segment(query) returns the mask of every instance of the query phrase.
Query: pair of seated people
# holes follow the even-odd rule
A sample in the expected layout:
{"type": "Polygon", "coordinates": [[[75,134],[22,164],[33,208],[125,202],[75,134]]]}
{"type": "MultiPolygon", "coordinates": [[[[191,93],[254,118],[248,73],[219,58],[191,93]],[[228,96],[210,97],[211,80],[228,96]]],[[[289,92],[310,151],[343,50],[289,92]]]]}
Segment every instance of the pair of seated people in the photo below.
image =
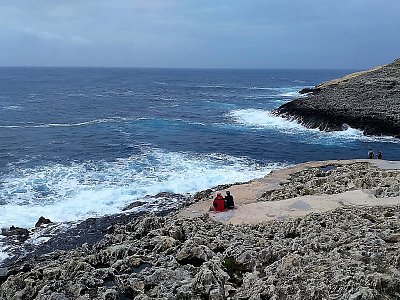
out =
{"type": "Polygon", "coordinates": [[[223,211],[226,209],[233,209],[234,207],[234,202],[233,197],[230,193],[230,191],[226,191],[226,195],[225,198],[220,194],[222,193],[217,193],[217,195],[214,199],[213,202],[213,206],[215,211],[223,211]]]}

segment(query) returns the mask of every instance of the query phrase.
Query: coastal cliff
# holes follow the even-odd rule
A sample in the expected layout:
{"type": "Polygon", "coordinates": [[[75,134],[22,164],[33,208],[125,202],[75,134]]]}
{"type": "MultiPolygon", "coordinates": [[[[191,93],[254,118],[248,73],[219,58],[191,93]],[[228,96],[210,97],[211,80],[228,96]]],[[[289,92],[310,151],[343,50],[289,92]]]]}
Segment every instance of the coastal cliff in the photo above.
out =
{"type": "Polygon", "coordinates": [[[293,119],[310,128],[319,128],[320,130],[333,131],[346,129],[348,126],[362,130],[367,135],[387,135],[400,137],[400,59],[396,59],[393,63],[368,70],[347,75],[345,77],[320,84],[312,88],[307,88],[302,91],[307,95],[303,98],[294,100],[281,106],[274,112],[289,119],[293,119]]]}

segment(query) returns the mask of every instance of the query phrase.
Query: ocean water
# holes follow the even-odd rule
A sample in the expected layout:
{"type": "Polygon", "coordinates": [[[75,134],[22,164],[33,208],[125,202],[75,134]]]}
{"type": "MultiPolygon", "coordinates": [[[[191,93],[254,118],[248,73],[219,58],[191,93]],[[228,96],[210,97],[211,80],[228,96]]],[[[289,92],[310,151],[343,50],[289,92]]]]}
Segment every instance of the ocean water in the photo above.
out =
{"type": "Polygon", "coordinates": [[[350,128],[343,132],[328,133],[310,129],[271,114],[272,110],[280,105],[300,96],[297,92],[302,88],[348,74],[351,70],[231,70],[72,68],[0,68],[0,227],[15,226],[32,227],[41,215],[59,222],[81,220],[89,217],[117,213],[126,205],[138,199],[161,192],[192,193],[221,184],[246,181],[263,176],[274,169],[310,160],[365,158],[368,148],[381,149],[385,159],[400,160],[399,140],[388,137],[364,137],[360,131],[350,128]]]}

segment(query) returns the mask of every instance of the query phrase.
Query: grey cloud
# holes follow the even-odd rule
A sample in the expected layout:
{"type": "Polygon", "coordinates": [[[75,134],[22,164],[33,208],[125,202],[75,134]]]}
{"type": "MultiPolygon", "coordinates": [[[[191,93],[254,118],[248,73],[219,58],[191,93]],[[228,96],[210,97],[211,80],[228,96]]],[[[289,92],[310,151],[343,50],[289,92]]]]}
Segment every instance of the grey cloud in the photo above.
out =
{"type": "Polygon", "coordinates": [[[337,1],[315,0],[290,1],[254,0],[243,1],[227,0],[216,1],[121,0],[112,1],[98,0],[16,0],[10,1],[0,0],[0,65],[48,65],[194,67],[307,68],[364,68],[389,61],[400,55],[400,41],[395,37],[400,26],[400,0],[383,0],[379,2],[370,0],[341,0],[337,1]]]}

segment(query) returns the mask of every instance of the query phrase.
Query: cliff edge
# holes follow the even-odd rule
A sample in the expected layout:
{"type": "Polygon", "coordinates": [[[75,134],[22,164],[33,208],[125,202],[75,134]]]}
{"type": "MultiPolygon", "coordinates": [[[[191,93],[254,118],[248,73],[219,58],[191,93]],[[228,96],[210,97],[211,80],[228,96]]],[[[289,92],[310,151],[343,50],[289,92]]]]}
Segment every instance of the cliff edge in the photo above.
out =
{"type": "Polygon", "coordinates": [[[348,126],[362,130],[367,135],[388,135],[400,137],[400,59],[396,59],[393,63],[368,70],[347,75],[347,76],[320,84],[310,89],[304,89],[303,91],[307,95],[303,98],[294,100],[281,106],[275,110],[276,114],[295,120],[310,128],[319,128],[320,130],[333,131],[346,129],[348,126]]]}

